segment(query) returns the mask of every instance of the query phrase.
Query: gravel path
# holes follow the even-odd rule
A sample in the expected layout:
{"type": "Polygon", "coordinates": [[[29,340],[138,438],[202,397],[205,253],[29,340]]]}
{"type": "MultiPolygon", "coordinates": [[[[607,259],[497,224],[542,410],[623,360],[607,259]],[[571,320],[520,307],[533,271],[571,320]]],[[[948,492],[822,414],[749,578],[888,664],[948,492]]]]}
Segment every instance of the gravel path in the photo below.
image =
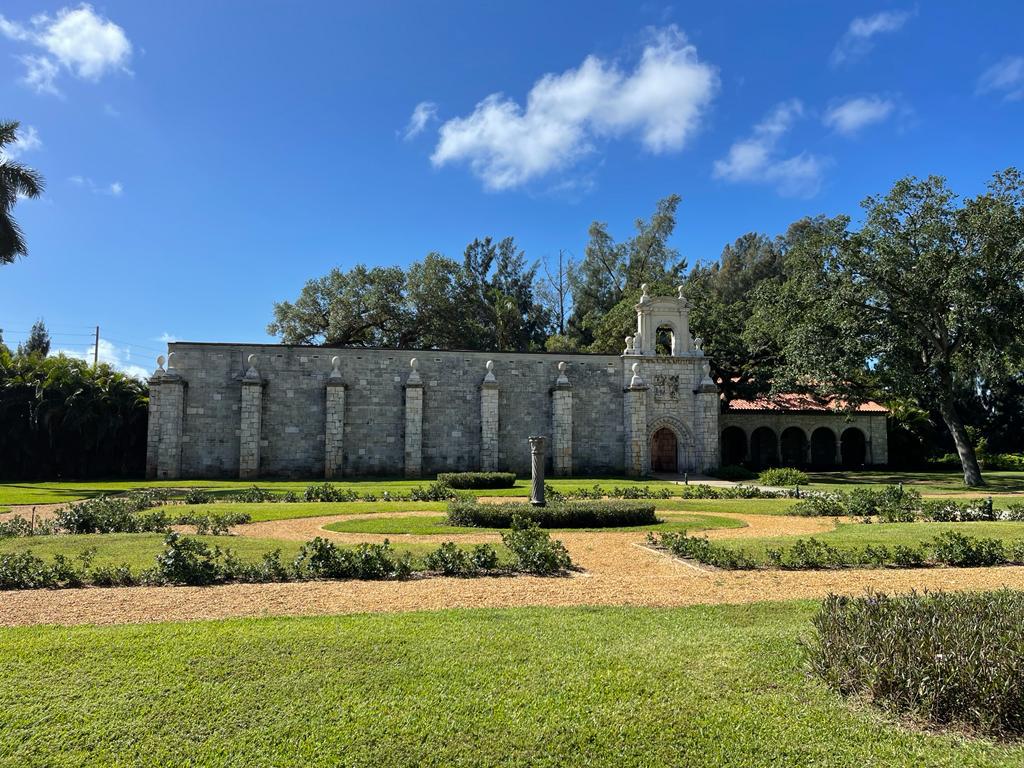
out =
{"type": "MultiPolygon", "coordinates": [[[[0,593],[0,626],[41,624],[109,624],[284,615],[316,615],[473,607],[491,607],[600,605],[673,606],[821,597],[828,592],[860,593],[867,589],[893,592],[914,589],[986,589],[1007,586],[1024,589],[1024,567],[977,569],[854,570],[803,572],[736,572],[700,570],[643,547],[643,532],[611,533],[559,532],[575,562],[585,570],[563,578],[505,577],[471,579],[428,578],[399,582],[322,582],[189,588],[185,587],[42,590],[0,593]]],[[[756,515],[729,515],[745,521],[747,528],[709,530],[708,535],[715,538],[817,533],[833,527],[835,520],[756,515]]],[[[342,541],[381,540],[383,535],[333,533],[319,530],[336,516],[256,523],[236,529],[242,535],[305,540],[318,533],[342,541]]],[[[394,541],[496,541],[499,537],[492,534],[465,534],[457,536],[389,536],[394,541]]]]}

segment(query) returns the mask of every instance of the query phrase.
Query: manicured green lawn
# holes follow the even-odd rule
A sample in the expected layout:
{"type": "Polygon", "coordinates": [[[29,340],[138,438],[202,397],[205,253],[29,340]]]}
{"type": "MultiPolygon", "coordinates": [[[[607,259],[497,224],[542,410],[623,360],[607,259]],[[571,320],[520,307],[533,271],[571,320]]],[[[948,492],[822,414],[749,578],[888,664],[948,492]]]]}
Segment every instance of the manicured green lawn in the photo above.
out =
{"type": "MultiPolygon", "coordinates": [[[[435,534],[468,534],[484,532],[497,532],[497,529],[446,525],[446,515],[416,516],[409,515],[387,518],[353,519],[342,520],[325,526],[328,530],[339,532],[430,535],[435,534]]],[[[696,531],[718,528],[743,527],[743,523],[734,519],[702,515],[686,515],[672,514],[664,516],[664,522],[656,525],[603,528],[563,529],[551,529],[601,532],[618,531],[696,531]]]]}
{"type": "Polygon", "coordinates": [[[658,511],[680,511],[754,514],[775,515],[785,515],[794,504],[799,502],[795,499],[671,499],[671,500],[653,500],[658,511]]]}
{"type": "Polygon", "coordinates": [[[172,515],[191,513],[199,515],[243,512],[249,514],[253,522],[337,515],[346,515],[412,511],[443,511],[447,509],[447,502],[410,502],[339,502],[255,503],[228,503],[220,502],[198,505],[184,505],[168,507],[167,511],[172,515]]]}
{"type": "MultiPolygon", "coordinates": [[[[0,539],[0,554],[29,551],[48,561],[57,553],[73,559],[88,549],[96,548],[93,565],[129,565],[134,572],[155,566],[155,557],[163,550],[164,535],[158,534],[90,534],[86,535],[63,535],[0,539]]],[[[235,536],[200,536],[199,538],[209,544],[232,550],[243,560],[256,560],[276,549],[280,549],[282,560],[288,562],[296,557],[302,542],[235,536]]],[[[417,568],[422,557],[438,545],[428,544],[393,542],[396,552],[410,552],[417,568]]]]}
{"type": "Polygon", "coordinates": [[[890,471],[842,471],[809,473],[812,488],[827,490],[849,490],[854,486],[879,487],[896,484],[900,482],[925,494],[969,493],[973,495],[983,496],[994,493],[1024,493],[1024,472],[982,472],[987,485],[978,489],[966,487],[963,483],[963,476],[960,471],[937,471],[896,472],[890,471]]]}
{"type": "Polygon", "coordinates": [[[9,766],[461,766],[662,766],[766,768],[812,766],[1020,766],[1024,748],[900,728],[867,707],[850,705],[806,675],[797,640],[810,629],[811,603],[775,603],[668,610],[635,608],[475,610],[315,618],[284,618],[102,627],[0,629],[0,765],[9,766]]]}
{"type": "MultiPolygon", "coordinates": [[[[841,524],[834,530],[813,535],[818,539],[840,548],[861,549],[869,545],[900,545],[915,546],[929,542],[943,532],[952,531],[978,538],[996,538],[1007,542],[1024,539],[1024,522],[991,522],[945,523],[919,522],[915,523],[869,524],[857,523],[841,524]]],[[[720,540],[715,543],[738,549],[743,549],[753,556],[763,558],[768,549],[776,549],[792,545],[796,539],[810,537],[789,535],[763,538],[748,538],[740,540],[720,540]]]]}

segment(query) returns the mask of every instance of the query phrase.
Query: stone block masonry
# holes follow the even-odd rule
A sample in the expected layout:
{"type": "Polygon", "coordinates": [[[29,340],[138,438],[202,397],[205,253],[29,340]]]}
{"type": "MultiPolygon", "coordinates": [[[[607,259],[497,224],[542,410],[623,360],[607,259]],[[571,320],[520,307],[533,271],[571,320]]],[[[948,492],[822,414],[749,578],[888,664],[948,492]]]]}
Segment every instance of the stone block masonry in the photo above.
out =
{"type": "Polygon", "coordinates": [[[344,445],[345,411],[346,389],[339,370],[340,358],[334,357],[332,361],[332,374],[327,378],[325,398],[326,403],[324,445],[324,477],[328,480],[339,478],[343,475],[344,445]]]}

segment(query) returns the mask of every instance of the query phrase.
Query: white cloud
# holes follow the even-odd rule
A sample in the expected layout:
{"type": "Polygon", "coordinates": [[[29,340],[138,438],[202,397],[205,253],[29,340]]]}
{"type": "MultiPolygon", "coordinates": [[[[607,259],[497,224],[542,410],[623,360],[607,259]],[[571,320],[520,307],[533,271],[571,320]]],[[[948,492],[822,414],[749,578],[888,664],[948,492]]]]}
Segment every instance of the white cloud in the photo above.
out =
{"type": "MultiPolygon", "coordinates": [[[[101,337],[98,346],[98,359],[100,363],[105,363],[126,374],[144,380],[150,376],[155,366],[149,369],[134,362],[130,348],[118,346],[108,340],[101,337]]],[[[95,348],[91,343],[86,349],[55,349],[51,354],[62,354],[66,356],[85,360],[91,363],[94,357],[95,348]]]]}
{"type": "Polygon", "coordinates": [[[176,336],[165,331],[157,338],[154,340],[165,344],[175,343],[178,339],[176,336]]]}
{"type": "Polygon", "coordinates": [[[805,113],[803,105],[799,100],[793,99],[779,104],[754,128],[751,136],[733,143],[726,158],[714,163],[713,176],[731,182],[764,183],[776,186],[780,194],[788,196],[813,196],[820,188],[825,161],[811,154],[805,152],[786,158],[779,158],[778,145],[781,139],[805,113]]]}
{"type": "Polygon", "coordinates": [[[19,57],[27,69],[22,81],[39,92],[60,95],[55,82],[61,67],[79,78],[95,82],[108,72],[125,71],[133,48],[122,27],[95,12],[91,5],[84,3],[76,8],[64,7],[53,18],[43,13],[33,17],[28,24],[11,21],[0,15],[0,34],[19,42],[24,42],[43,50],[43,55],[27,54],[19,57]]]}
{"type": "Polygon", "coordinates": [[[873,40],[877,35],[899,31],[911,17],[912,13],[904,11],[885,11],[866,17],[857,17],[852,20],[847,30],[834,49],[831,56],[832,65],[837,66],[861,57],[869,53],[874,44],[873,40]]]}
{"type": "Polygon", "coordinates": [[[979,78],[976,89],[977,94],[994,93],[1001,93],[1005,100],[1019,100],[1024,99],[1024,57],[1019,56],[1006,57],[985,71],[979,78]]]}
{"type": "Polygon", "coordinates": [[[403,132],[403,139],[409,140],[420,134],[425,129],[429,122],[437,119],[437,104],[427,101],[422,101],[416,105],[411,115],[408,123],[403,132]]]}
{"type": "Polygon", "coordinates": [[[551,172],[569,166],[585,154],[595,150],[595,141],[637,131],[644,147],[653,154],[680,150],[696,129],[717,88],[718,78],[715,68],[698,60],[696,48],[687,42],[681,31],[674,25],[655,33],[632,72],[623,72],[617,64],[589,55],[578,68],[542,76],[529,91],[525,107],[497,92],[484,98],[468,116],[449,120],[440,127],[439,140],[430,160],[436,167],[466,161],[488,190],[502,190],[516,187],[551,172]]]}
{"type": "Polygon", "coordinates": [[[853,135],[866,126],[887,120],[895,109],[895,103],[891,100],[875,95],[850,98],[830,108],[825,114],[823,120],[825,125],[844,135],[853,135]]]}
{"type": "Polygon", "coordinates": [[[39,137],[37,129],[33,126],[29,125],[19,129],[16,140],[8,145],[2,150],[0,150],[0,159],[6,156],[7,158],[16,159],[25,153],[37,150],[42,147],[42,141],[39,137]]]}
{"type": "Polygon", "coordinates": [[[103,185],[98,185],[90,178],[79,175],[69,176],[69,182],[78,187],[86,189],[95,194],[102,194],[117,197],[122,196],[124,189],[122,182],[116,181],[103,185]]]}

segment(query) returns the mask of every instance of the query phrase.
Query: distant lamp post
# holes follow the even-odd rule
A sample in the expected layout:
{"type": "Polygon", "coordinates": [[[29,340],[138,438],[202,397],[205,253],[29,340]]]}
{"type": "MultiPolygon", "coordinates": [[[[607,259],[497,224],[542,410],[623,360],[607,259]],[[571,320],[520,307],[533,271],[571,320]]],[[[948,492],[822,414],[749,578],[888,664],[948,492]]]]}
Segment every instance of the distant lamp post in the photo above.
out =
{"type": "Polygon", "coordinates": [[[540,436],[533,436],[528,438],[531,451],[531,490],[530,501],[532,505],[542,507],[546,505],[544,488],[545,450],[546,437],[540,436]]]}

